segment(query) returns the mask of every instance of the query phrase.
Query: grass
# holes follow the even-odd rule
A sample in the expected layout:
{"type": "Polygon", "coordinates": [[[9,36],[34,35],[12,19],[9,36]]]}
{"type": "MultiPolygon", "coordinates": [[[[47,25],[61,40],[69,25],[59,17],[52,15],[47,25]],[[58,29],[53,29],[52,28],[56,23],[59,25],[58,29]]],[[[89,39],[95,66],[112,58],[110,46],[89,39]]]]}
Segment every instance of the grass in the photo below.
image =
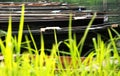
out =
{"type": "Polygon", "coordinates": [[[35,49],[31,48],[30,41],[27,35],[25,37],[26,41],[24,42],[22,42],[22,36],[24,21],[24,10],[25,8],[23,4],[21,15],[20,24],[19,30],[18,37],[13,37],[12,34],[12,19],[10,16],[9,21],[9,25],[8,29],[7,34],[5,37],[5,41],[1,39],[0,38],[0,42],[1,52],[4,58],[5,59],[0,62],[0,75],[7,76],[51,76],[95,76],[119,76],[120,74],[120,70],[119,72],[120,66],[120,57],[118,54],[117,48],[115,42],[116,39],[119,39],[120,36],[118,32],[116,32],[113,28],[113,31],[119,36],[115,38],[114,39],[111,32],[109,28],[108,31],[108,33],[110,37],[110,40],[108,44],[105,43],[102,39],[100,35],[97,36],[97,38],[93,38],[94,49],[93,50],[86,58],[82,58],[81,56],[81,52],[84,45],[84,42],[94,19],[96,15],[94,15],[85,32],[82,38],[79,43],[77,45],[75,33],[72,37],[72,30],[71,32],[72,22],[72,14],[70,14],[69,31],[68,33],[69,35],[68,39],[63,42],[69,47],[70,56],[64,57],[60,57],[59,47],[61,43],[62,42],[58,42],[57,39],[56,31],[54,31],[55,43],[52,47],[51,52],[49,56],[45,54],[44,41],[44,39],[42,33],[40,38],[41,40],[41,47],[39,50],[37,47],[34,38],[31,33],[29,28],[30,35],[31,37],[31,41],[33,44],[35,49]],[[27,48],[29,52],[21,54],[20,54],[22,43],[26,43],[28,45],[27,46],[23,48],[27,48]],[[32,53],[33,51],[34,53],[34,54],[32,53]],[[113,55],[111,53],[112,51],[113,55]],[[16,55],[15,57],[13,56],[16,55]],[[40,51],[40,55],[39,53],[40,51]]]}

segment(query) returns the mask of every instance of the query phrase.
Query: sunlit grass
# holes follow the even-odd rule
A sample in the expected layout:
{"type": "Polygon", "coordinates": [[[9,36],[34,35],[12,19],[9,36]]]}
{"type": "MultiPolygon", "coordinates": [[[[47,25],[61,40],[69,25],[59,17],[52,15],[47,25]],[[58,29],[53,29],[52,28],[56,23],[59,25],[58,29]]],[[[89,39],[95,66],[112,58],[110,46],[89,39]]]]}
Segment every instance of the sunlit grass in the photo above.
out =
{"type": "MultiPolygon", "coordinates": [[[[64,41],[58,42],[57,37],[56,31],[54,29],[54,36],[55,42],[50,50],[51,51],[50,55],[48,55],[45,53],[44,36],[41,32],[40,35],[40,41],[41,47],[39,50],[34,39],[34,37],[31,32],[29,26],[28,29],[30,36],[30,40],[27,35],[25,37],[26,41],[24,42],[22,42],[23,29],[24,21],[24,10],[25,8],[23,4],[21,15],[20,24],[19,30],[18,37],[15,36],[14,38],[12,35],[12,17],[9,17],[9,25],[8,29],[7,34],[5,37],[5,41],[1,39],[0,40],[0,44],[1,52],[4,58],[5,59],[0,62],[0,75],[5,76],[49,76],[93,76],[119,76],[120,74],[120,70],[119,72],[120,66],[120,60],[116,46],[115,41],[118,38],[113,38],[111,31],[108,29],[108,33],[110,37],[110,42],[107,44],[103,41],[100,35],[97,35],[97,38],[93,38],[94,49],[92,51],[87,57],[81,57],[81,52],[84,51],[83,48],[85,40],[93,21],[96,16],[96,13],[93,17],[85,31],[85,32],[82,38],[78,44],[77,45],[76,35],[74,34],[72,34],[72,14],[70,14],[69,26],[68,39],[64,41]],[[61,51],[60,53],[59,46],[62,44],[60,43],[64,43],[69,49],[69,56],[60,56],[61,51]],[[21,54],[21,49],[22,43],[26,43],[27,46],[23,47],[25,48],[29,51],[21,54]],[[33,49],[30,44],[31,42],[34,46],[34,48],[33,49]],[[111,53],[112,51],[113,55],[111,53]],[[13,56],[15,55],[16,57],[13,56]]],[[[120,36],[118,32],[116,32],[113,28],[113,30],[118,36],[119,37],[120,36]]],[[[66,54],[68,52],[62,52],[66,54]]]]}

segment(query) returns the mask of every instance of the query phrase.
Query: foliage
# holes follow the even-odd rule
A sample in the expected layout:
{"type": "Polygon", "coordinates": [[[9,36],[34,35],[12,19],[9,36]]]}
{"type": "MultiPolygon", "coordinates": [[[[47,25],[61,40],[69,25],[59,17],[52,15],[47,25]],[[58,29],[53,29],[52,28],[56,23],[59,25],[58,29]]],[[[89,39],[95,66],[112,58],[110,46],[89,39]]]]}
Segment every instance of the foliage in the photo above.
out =
{"type": "MultiPolygon", "coordinates": [[[[114,40],[117,38],[113,38],[110,30],[108,29],[109,34],[110,36],[110,40],[109,44],[106,45],[102,40],[100,35],[98,35],[97,39],[93,38],[94,48],[94,49],[87,57],[82,59],[80,53],[81,50],[84,44],[84,41],[86,37],[90,27],[96,15],[95,14],[88,26],[83,37],[78,45],[77,46],[75,34],[74,36],[72,36],[71,25],[72,21],[71,16],[73,15],[70,16],[69,29],[69,38],[64,42],[69,48],[70,56],[66,58],[64,57],[60,58],[59,51],[58,46],[59,48],[60,43],[57,40],[57,36],[55,31],[54,30],[55,40],[55,44],[53,44],[53,46],[51,50],[51,54],[49,56],[45,54],[44,41],[42,33],[41,34],[41,49],[38,49],[35,42],[31,32],[30,33],[30,28],[29,30],[31,38],[31,40],[35,48],[36,49],[31,48],[31,47],[29,43],[29,40],[26,34],[26,39],[27,47],[24,48],[26,48],[30,51],[27,53],[20,54],[21,45],[22,43],[21,38],[22,40],[22,35],[24,19],[24,6],[23,4],[21,15],[20,26],[19,30],[18,39],[17,38],[12,36],[12,19],[10,16],[9,21],[9,26],[7,36],[5,37],[5,41],[2,41],[2,39],[0,39],[0,45],[3,57],[4,57],[4,61],[1,61],[0,64],[0,75],[7,76],[50,76],[93,76],[119,76],[120,74],[120,70],[119,72],[120,66],[120,57],[118,54],[118,53],[114,40]],[[112,51],[114,55],[110,55],[112,51]],[[34,50],[35,54],[32,53],[34,50]],[[16,51],[15,53],[13,52],[16,51]],[[40,51],[40,55],[39,53],[40,51]],[[15,58],[14,56],[15,54],[15,58]]],[[[119,34],[114,30],[115,32],[118,36],[119,38],[119,34]]]]}

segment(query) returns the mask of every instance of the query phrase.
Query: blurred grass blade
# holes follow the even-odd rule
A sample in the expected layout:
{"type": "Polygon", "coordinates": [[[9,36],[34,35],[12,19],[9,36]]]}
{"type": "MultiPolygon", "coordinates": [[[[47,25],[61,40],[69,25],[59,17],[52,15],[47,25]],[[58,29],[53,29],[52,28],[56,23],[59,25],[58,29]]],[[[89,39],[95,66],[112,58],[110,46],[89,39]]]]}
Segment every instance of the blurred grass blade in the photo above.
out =
{"type": "Polygon", "coordinates": [[[0,37],[6,36],[7,32],[6,32],[2,30],[0,30],[0,37]]]}
{"type": "Polygon", "coordinates": [[[12,19],[10,15],[9,19],[9,23],[8,28],[7,35],[5,39],[6,46],[5,49],[1,50],[5,52],[2,53],[4,53],[3,57],[4,55],[4,61],[6,65],[7,74],[10,74],[10,76],[13,74],[11,74],[12,72],[11,73],[12,69],[13,57],[12,58],[13,54],[13,49],[12,36],[12,19]],[[8,70],[9,70],[9,71],[8,72],[8,70]]]}
{"type": "Polygon", "coordinates": [[[24,22],[24,16],[25,6],[26,5],[22,4],[22,8],[21,12],[22,10],[21,15],[19,27],[18,34],[18,50],[17,48],[18,51],[18,55],[20,52],[21,48],[21,44],[23,32],[24,22]]]}
{"type": "Polygon", "coordinates": [[[119,57],[116,45],[114,39],[110,30],[109,28],[108,31],[110,38],[113,48],[114,52],[113,50],[114,54],[115,59],[116,58],[120,58],[119,57]]]}
{"type": "Polygon", "coordinates": [[[94,13],[94,14],[86,29],[83,35],[83,36],[78,44],[78,47],[80,47],[80,51],[79,49],[80,54],[81,54],[83,47],[85,41],[88,33],[89,31],[90,26],[91,27],[94,20],[96,16],[96,13],[94,13]]]}

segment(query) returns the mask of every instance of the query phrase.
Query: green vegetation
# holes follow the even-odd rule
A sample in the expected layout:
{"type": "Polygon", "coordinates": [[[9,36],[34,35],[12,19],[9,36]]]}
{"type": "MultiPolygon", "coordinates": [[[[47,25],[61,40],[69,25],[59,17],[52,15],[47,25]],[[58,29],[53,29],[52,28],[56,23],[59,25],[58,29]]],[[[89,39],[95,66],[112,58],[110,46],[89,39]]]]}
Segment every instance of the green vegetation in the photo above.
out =
{"type": "Polygon", "coordinates": [[[18,38],[12,36],[12,19],[10,16],[9,21],[8,33],[5,37],[5,41],[1,39],[0,38],[0,42],[1,52],[4,58],[5,59],[0,62],[0,75],[5,76],[48,76],[119,76],[120,74],[120,57],[118,54],[117,48],[115,44],[115,40],[120,38],[120,36],[118,32],[113,29],[117,36],[116,38],[113,38],[111,31],[108,28],[108,33],[110,37],[110,42],[107,44],[103,42],[100,35],[98,35],[97,39],[93,38],[94,48],[94,50],[85,58],[81,58],[81,56],[80,51],[81,51],[84,44],[84,41],[86,37],[89,30],[88,28],[91,27],[92,22],[94,19],[96,15],[97,14],[94,15],[85,32],[82,39],[81,40],[77,46],[76,37],[76,35],[72,36],[71,25],[71,16],[70,14],[69,30],[68,35],[69,33],[69,38],[64,42],[69,48],[70,56],[66,58],[67,57],[60,58],[59,54],[59,50],[58,48],[60,44],[57,40],[57,36],[55,31],[54,30],[55,38],[55,44],[53,44],[53,46],[51,50],[51,54],[49,56],[45,54],[44,41],[42,33],[41,34],[41,49],[38,49],[34,40],[34,38],[29,30],[31,38],[31,42],[32,41],[35,48],[36,49],[31,48],[30,44],[29,43],[30,41],[26,35],[26,42],[22,42],[21,39],[22,39],[22,35],[24,19],[24,10],[25,8],[23,4],[21,15],[20,24],[18,38]],[[26,43],[27,45],[28,46],[24,48],[26,48],[30,51],[29,52],[21,54],[20,53],[22,43],[26,43]],[[31,54],[34,50],[35,54],[31,54]],[[39,50],[40,54],[38,52],[39,50]],[[111,53],[112,51],[113,55],[111,53]],[[13,56],[16,55],[16,57],[13,56]]]}

